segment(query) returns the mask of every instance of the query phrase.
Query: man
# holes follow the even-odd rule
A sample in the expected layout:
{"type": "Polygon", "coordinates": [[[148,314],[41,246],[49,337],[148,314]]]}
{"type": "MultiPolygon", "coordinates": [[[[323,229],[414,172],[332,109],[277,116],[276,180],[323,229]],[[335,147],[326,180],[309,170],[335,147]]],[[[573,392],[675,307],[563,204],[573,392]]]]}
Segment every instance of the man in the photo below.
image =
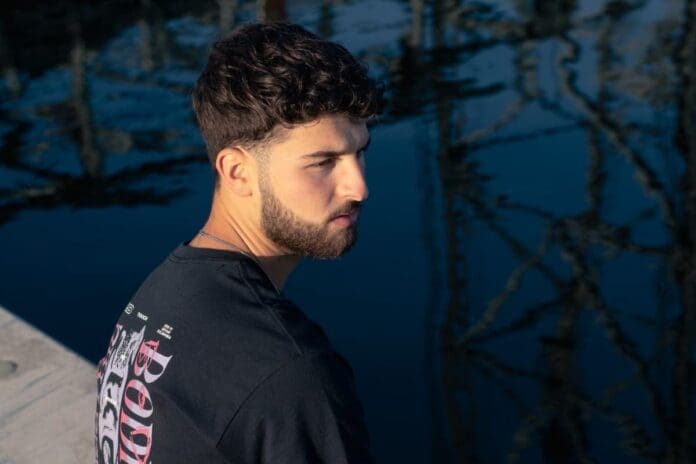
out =
{"type": "Polygon", "coordinates": [[[369,195],[364,176],[364,153],[370,140],[366,122],[382,111],[382,87],[367,76],[366,71],[342,46],[321,40],[298,26],[282,23],[243,25],[215,44],[193,92],[193,107],[214,169],[215,185],[209,219],[191,241],[181,243],[147,278],[120,316],[104,358],[99,362],[96,425],[97,463],[371,463],[368,438],[350,366],[331,346],[323,331],[282,294],[282,286],[302,257],[333,259],[345,254],[356,242],[358,212],[369,195]]]}

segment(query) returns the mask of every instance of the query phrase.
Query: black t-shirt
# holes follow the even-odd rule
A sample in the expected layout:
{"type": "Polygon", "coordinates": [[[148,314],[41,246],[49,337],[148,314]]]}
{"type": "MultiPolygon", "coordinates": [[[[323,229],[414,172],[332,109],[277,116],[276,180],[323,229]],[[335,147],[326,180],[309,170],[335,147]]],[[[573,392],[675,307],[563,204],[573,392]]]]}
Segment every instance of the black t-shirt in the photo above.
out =
{"type": "Polygon", "coordinates": [[[307,318],[295,304],[278,293],[257,262],[238,252],[191,247],[184,241],[145,280],[119,318],[106,353],[97,367],[98,393],[95,427],[97,463],[191,464],[196,463],[305,463],[373,463],[361,406],[357,396],[352,370],[344,358],[334,351],[321,328],[307,318]]]}

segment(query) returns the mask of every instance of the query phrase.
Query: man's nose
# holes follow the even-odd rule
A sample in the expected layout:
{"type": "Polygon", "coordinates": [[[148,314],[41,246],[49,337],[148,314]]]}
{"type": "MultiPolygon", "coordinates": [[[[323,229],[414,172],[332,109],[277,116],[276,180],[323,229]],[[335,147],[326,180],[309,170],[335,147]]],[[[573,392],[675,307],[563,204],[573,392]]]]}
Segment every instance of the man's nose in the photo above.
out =
{"type": "Polygon", "coordinates": [[[347,157],[341,167],[341,172],[338,189],[338,193],[341,197],[360,202],[364,201],[368,198],[369,192],[365,177],[365,172],[364,161],[356,157],[347,157]]]}

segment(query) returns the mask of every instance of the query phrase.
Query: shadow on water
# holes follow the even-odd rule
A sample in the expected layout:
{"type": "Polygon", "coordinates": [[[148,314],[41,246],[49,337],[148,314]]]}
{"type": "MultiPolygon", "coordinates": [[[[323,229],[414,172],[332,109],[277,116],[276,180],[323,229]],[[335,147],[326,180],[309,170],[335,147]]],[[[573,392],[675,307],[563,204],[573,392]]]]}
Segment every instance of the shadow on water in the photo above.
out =
{"type": "Polygon", "coordinates": [[[423,168],[440,187],[442,224],[427,216],[432,257],[441,256],[437,236],[444,238],[444,263],[433,272],[433,296],[445,285],[446,298],[433,298],[427,325],[434,413],[436,422],[433,462],[544,462],[548,463],[639,462],[682,463],[696,461],[694,382],[695,291],[696,93],[696,2],[613,1],[411,2],[412,21],[388,76],[394,96],[390,115],[395,118],[426,114],[433,123],[437,141],[436,170],[423,158],[423,168]],[[504,190],[528,190],[524,183],[548,183],[547,193],[562,197],[554,168],[514,161],[520,180],[517,189],[496,180],[516,174],[497,160],[526,157],[537,163],[535,139],[545,141],[572,165],[585,166],[566,181],[581,187],[564,205],[525,193],[517,197],[504,190]],[[656,288],[639,290],[648,298],[633,305],[620,305],[610,282],[642,274],[653,280],[656,288]],[[496,259],[500,269],[491,271],[480,259],[496,259]],[[559,146],[557,139],[576,142],[576,146],[559,146]],[[616,199],[624,191],[631,194],[629,201],[616,199]],[[644,267],[625,268],[633,261],[644,267]]]}
{"type": "MultiPolygon", "coordinates": [[[[432,463],[513,462],[578,463],[601,462],[696,463],[694,340],[696,333],[696,35],[696,0],[590,1],[571,0],[449,1],[412,0],[400,3],[411,15],[396,36],[393,53],[379,46],[366,48],[361,55],[387,80],[391,103],[382,125],[408,120],[420,126],[419,163],[423,233],[430,257],[429,309],[425,323],[433,419],[432,463]]],[[[288,8],[283,1],[141,2],[107,2],[99,8],[78,2],[58,5],[41,2],[14,8],[0,20],[0,65],[4,77],[0,113],[0,174],[11,185],[0,188],[0,227],[25,211],[63,207],[92,208],[120,205],[168,204],[186,192],[181,180],[193,165],[207,163],[186,99],[212,38],[242,20],[286,18],[288,8]]],[[[316,31],[325,38],[336,34],[338,1],[324,1],[303,7],[318,10],[316,31]]]]}

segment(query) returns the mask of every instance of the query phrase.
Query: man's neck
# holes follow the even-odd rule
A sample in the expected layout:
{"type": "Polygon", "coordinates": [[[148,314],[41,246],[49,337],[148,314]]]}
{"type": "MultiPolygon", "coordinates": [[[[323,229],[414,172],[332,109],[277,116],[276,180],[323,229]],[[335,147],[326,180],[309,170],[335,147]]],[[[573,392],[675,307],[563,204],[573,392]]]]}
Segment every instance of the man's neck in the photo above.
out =
{"type": "Polygon", "coordinates": [[[214,237],[229,243],[232,247],[212,238],[198,233],[190,242],[189,246],[195,247],[228,250],[235,248],[254,257],[259,263],[266,274],[276,287],[281,290],[289,276],[301,260],[301,256],[290,254],[282,254],[271,246],[263,246],[255,245],[248,235],[243,233],[234,221],[226,223],[214,219],[212,215],[201,229],[214,237]]]}

